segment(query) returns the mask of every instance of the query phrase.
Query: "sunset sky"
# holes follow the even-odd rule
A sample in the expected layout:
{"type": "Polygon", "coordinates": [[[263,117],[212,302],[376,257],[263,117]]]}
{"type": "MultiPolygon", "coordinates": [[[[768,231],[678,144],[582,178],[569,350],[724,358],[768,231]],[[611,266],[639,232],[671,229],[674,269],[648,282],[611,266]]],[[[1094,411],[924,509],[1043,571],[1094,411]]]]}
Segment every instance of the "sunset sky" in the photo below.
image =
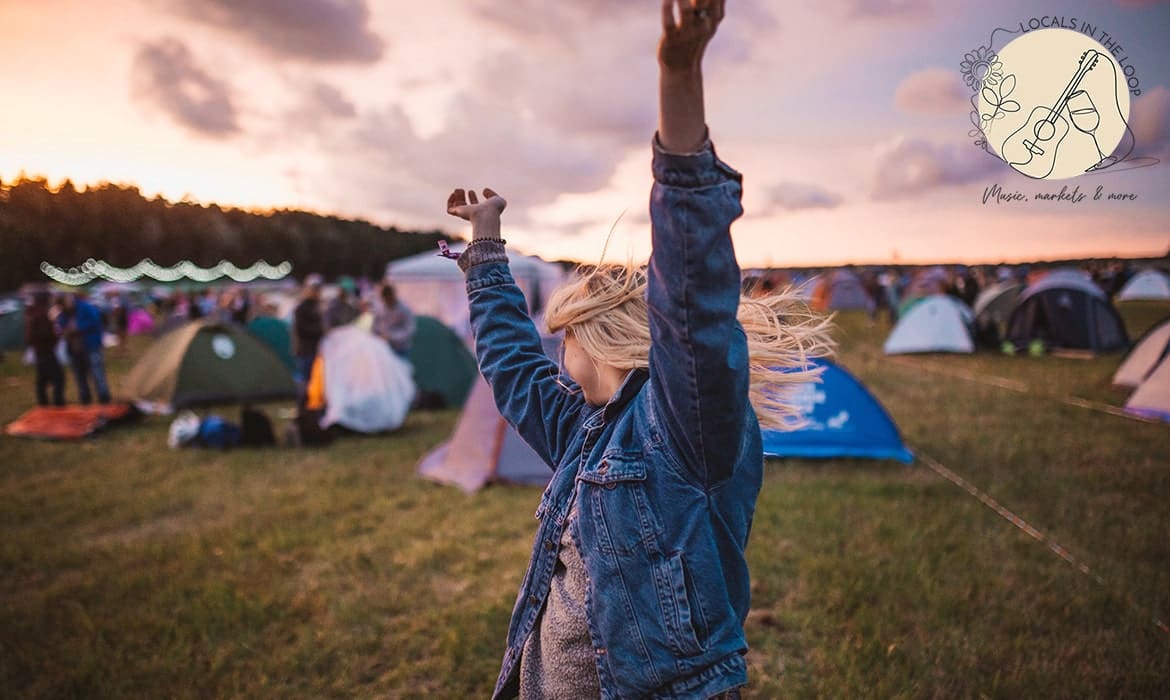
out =
{"type": "MultiPolygon", "coordinates": [[[[105,181],[138,185],[144,194],[250,208],[299,208],[405,227],[465,231],[442,210],[451,187],[493,187],[509,200],[504,234],[516,248],[550,258],[596,260],[615,221],[610,257],[643,257],[648,249],[649,142],[656,122],[655,46],[659,32],[659,0],[106,0],[0,0],[0,178],[10,182],[20,173],[87,185],[105,181]]],[[[720,156],[745,174],[745,216],[733,229],[739,258],[744,266],[1035,259],[1100,254],[1161,255],[1170,247],[1170,3],[1157,0],[982,0],[727,0],[727,17],[706,59],[708,122],[720,156]],[[1137,155],[1156,165],[1059,180],[1030,180],[977,148],[969,135],[972,92],[959,68],[964,55],[987,43],[994,28],[1013,29],[1057,12],[1114,36],[1137,84],[1129,115],[1137,155]],[[1137,195],[1126,201],[983,203],[985,188],[998,184],[1005,191],[1056,193],[1063,187],[1137,195]]]]}

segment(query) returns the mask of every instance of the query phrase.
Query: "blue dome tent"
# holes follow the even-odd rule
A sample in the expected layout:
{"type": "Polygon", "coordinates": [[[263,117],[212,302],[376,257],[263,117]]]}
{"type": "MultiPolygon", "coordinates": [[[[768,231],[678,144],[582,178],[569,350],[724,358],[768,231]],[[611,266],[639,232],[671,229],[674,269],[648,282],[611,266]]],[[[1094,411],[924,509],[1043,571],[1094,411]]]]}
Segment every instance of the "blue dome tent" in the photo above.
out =
{"type": "Polygon", "coordinates": [[[769,457],[846,458],[894,459],[906,463],[913,462],[913,456],[905,446],[894,422],[885,410],[861,382],[844,369],[827,360],[817,359],[812,363],[825,367],[820,383],[806,383],[800,388],[797,399],[807,423],[803,428],[792,431],[763,430],[764,454],[769,457]]]}

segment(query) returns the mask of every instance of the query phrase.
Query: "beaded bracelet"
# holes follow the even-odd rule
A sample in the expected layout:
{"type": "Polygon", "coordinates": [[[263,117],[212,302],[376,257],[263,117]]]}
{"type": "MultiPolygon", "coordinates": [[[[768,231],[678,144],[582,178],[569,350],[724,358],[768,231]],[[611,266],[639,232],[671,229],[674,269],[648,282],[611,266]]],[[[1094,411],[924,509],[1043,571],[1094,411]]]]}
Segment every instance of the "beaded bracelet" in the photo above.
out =
{"type": "Polygon", "coordinates": [[[485,242],[492,242],[502,244],[506,244],[506,240],[501,238],[489,238],[485,237],[485,238],[474,239],[468,243],[466,247],[470,247],[477,244],[485,242]]]}

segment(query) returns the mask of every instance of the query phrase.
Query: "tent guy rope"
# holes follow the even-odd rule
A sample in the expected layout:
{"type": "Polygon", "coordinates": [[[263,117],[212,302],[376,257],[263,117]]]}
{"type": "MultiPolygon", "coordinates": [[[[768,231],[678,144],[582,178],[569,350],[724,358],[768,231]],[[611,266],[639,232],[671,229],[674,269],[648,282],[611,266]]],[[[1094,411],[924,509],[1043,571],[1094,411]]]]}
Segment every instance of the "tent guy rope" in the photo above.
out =
{"type": "Polygon", "coordinates": [[[1081,560],[1076,557],[1052,538],[1036,528],[988,495],[936,460],[920,451],[914,450],[918,459],[939,475],[958,486],[1029,536],[1045,545],[1059,557],[1107,590],[1118,594],[1134,611],[1147,618],[1162,632],[1170,635],[1170,626],[1156,615],[1150,608],[1139,603],[1118,587],[1113,586],[1081,560]]]}

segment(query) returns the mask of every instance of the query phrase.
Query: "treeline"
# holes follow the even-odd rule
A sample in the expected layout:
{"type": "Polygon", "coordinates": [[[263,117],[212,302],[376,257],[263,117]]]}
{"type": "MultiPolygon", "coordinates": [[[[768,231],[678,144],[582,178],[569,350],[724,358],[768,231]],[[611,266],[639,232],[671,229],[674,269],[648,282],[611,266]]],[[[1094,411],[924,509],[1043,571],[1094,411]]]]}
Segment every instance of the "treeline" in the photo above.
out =
{"type": "Polygon", "coordinates": [[[147,199],[134,187],[106,184],[78,191],[68,180],[54,191],[44,179],[22,178],[9,184],[0,180],[0,291],[15,289],[24,283],[47,280],[40,270],[42,260],[63,268],[78,266],[88,258],[103,260],[117,267],[130,267],[146,257],[166,267],[187,259],[204,268],[225,260],[244,268],[262,259],[272,264],[289,261],[297,278],[316,272],[330,279],[342,274],[380,279],[388,261],[434,248],[438,240],[451,238],[440,231],[412,232],[378,227],[368,222],[287,210],[259,213],[184,202],[172,203],[160,197],[147,199]]]}

